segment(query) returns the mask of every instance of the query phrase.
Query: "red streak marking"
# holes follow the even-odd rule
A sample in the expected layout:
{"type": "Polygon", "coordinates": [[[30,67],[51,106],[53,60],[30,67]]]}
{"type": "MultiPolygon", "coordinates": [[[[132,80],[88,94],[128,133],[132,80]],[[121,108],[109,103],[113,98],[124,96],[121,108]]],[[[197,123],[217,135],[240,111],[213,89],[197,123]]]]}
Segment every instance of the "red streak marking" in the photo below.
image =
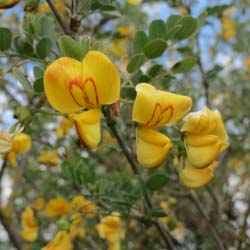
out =
{"type": "Polygon", "coordinates": [[[151,121],[152,122],[156,115],[156,111],[159,106],[160,110],[160,113],[157,119],[153,125],[152,123],[152,126],[156,126],[162,121],[164,117],[164,113],[168,111],[170,109],[171,111],[170,116],[169,116],[167,121],[165,122],[168,123],[171,118],[173,114],[173,107],[174,106],[170,105],[163,109],[160,103],[156,103],[155,106],[154,110],[151,117],[147,122],[146,125],[150,126],[151,121]]]}
{"type": "Polygon", "coordinates": [[[94,89],[96,98],[96,104],[99,104],[99,101],[97,91],[96,85],[94,80],[90,77],[86,79],[83,84],[84,92],[84,100],[86,97],[86,100],[85,99],[86,103],[94,105],[95,104],[90,103],[87,93],[85,89],[85,85],[90,82],[92,85],[94,89]],[[87,103],[87,100],[86,102],[87,99],[88,101],[87,103]]]}
{"type": "Polygon", "coordinates": [[[77,86],[81,91],[83,96],[82,96],[85,103],[89,105],[94,106],[100,103],[98,98],[96,85],[94,80],[90,77],[88,79],[87,77],[83,84],[82,83],[81,81],[76,79],[77,80],[70,81],[69,86],[69,91],[72,97],[76,104],[82,107],[83,105],[79,103],[75,97],[73,92],[72,90],[74,86],[77,86]],[[86,85],[89,83],[93,86],[96,98],[96,104],[92,103],[91,102],[89,99],[88,92],[87,94],[86,85]]]}

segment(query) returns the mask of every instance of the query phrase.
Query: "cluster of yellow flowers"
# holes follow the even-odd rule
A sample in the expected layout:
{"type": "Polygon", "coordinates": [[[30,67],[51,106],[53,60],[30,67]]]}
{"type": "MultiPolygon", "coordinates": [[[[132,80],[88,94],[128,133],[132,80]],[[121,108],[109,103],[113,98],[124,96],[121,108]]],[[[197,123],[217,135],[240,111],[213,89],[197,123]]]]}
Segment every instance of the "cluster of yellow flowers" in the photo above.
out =
{"type": "Polygon", "coordinates": [[[7,156],[9,165],[11,166],[15,166],[16,164],[16,158],[17,154],[27,153],[30,149],[32,144],[30,136],[24,133],[18,133],[18,132],[12,136],[11,135],[10,133],[6,131],[0,130],[0,154],[4,156],[8,155],[7,156]]]}
{"type": "MultiPolygon", "coordinates": [[[[117,70],[111,61],[102,53],[98,51],[89,51],[82,62],[70,58],[64,57],[55,61],[46,69],[44,81],[46,94],[49,102],[56,109],[61,112],[70,113],[69,118],[73,120],[76,130],[83,145],[88,148],[94,148],[99,144],[101,137],[100,125],[101,115],[101,106],[114,103],[118,103],[120,96],[120,78],[117,70]],[[76,113],[86,108],[87,111],[76,113]]],[[[191,97],[176,94],[166,91],[158,90],[150,84],[146,83],[141,83],[136,86],[137,95],[133,107],[132,120],[138,123],[136,132],[137,157],[139,164],[147,168],[153,168],[157,167],[165,161],[168,156],[172,146],[171,140],[165,135],[155,129],[165,126],[170,126],[184,117],[189,111],[192,105],[192,101],[191,97]]],[[[184,166],[178,169],[181,183],[189,187],[197,188],[206,184],[212,179],[215,166],[215,160],[219,154],[227,148],[227,135],[220,114],[217,110],[213,112],[205,107],[202,111],[191,113],[184,119],[184,124],[181,129],[184,134],[184,140],[187,156],[184,162],[184,166]]]]}
{"type": "Polygon", "coordinates": [[[67,215],[70,221],[69,231],[63,230],[59,230],[55,236],[49,244],[42,249],[45,250],[69,250],[73,249],[72,240],[76,238],[82,239],[85,235],[84,224],[84,217],[89,218],[93,218],[96,213],[96,206],[93,202],[86,199],[82,195],[75,196],[69,203],[66,199],[61,197],[57,197],[49,200],[46,206],[43,198],[39,198],[33,203],[31,207],[27,207],[21,215],[22,219],[22,227],[23,229],[21,233],[23,239],[28,242],[33,242],[37,240],[38,234],[38,224],[33,213],[41,210],[45,207],[45,213],[49,218],[63,218],[67,215]]]}
{"type": "Polygon", "coordinates": [[[97,229],[101,238],[103,238],[107,240],[109,244],[108,250],[120,250],[121,248],[120,244],[122,239],[125,237],[125,232],[121,225],[120,215],[118,212],[114,212],[109,215],[102,218],[100,223],[97,225],[97,229]]]}

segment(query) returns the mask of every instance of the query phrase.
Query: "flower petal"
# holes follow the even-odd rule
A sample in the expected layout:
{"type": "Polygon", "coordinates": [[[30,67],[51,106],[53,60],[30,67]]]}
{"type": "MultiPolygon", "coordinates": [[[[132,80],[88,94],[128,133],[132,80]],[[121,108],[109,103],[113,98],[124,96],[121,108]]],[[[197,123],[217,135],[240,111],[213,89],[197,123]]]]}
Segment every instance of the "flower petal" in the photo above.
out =
{"type": "Polygon", "coordinates": [[[194,168],[190,163],[186,160],[185,168],[181,169],[179,172],[179,178],[181,183],[185,186],[191,188],[198,188],[203,186],[207,184],[213,178],[214,174],[213,172],[216,166],[216,162],[215,161],[210,164],[207,168],[201,169],[194,168]]]}
{"type": "Polygon", "coordinates": [[[186,135],[184,140],[186,149],[187,157],[190,163],[196,168],[204,168],[211,164],[217,157],[219,154],[227,148],[228,144],[221,141],[218,137],[219,136],[211,135],[205,135],[201,136],[193,135],[189,134],[191,135],[186,135]]]}
{"type": "Polygon", "coordinates": [[[136,87],[137,94],[134,105],[133,110],[132,119],[137,122],[146,126],[149,127],[155,128],[170,124],[175,122],[182,118],[190,109],[192,104],[192,100],[190,97],[179,95],[172,93],[155,89],[152,85],[145,83],[139,83],[136,87]]]}
{"type": "Polygon", "coordinates": [[[99,143],[101,138],[100,121],[101,117],[101,113],[100,109],[92,109],[90,110],[79,114],[75,114],[71,115],[71,117],[74,121],[77,132],[80,139],[83,145],[90,149],[96,147],[99,143]]]}
{"type": "Polygon", "coordinates": [[[50,243],[41,249],[42,250],[73,250],[74,248],[74,247],[71,241],[69,234],[65,231],[58,231],[54,238],[49,242],[50,243]]]}
{"type": "Polygon", "coordinates": [[[159,132],[149,128],[141,127],[142,128],[137,128],[137,158],[139,163],[144,167],[149,168],[153,168],[158,166],[168,157],[170,150],[172,146],[171,142],[168,137],[159,132]]]}
{"type": "Polygon", "coordinates": [[[21,231],[21,235],[24,240],[28,242],[32,242],[36,241],[38,235],[38,231],[37,227],[32,227],[28,228],[25,228],[25,229],[21,231]]]}
{"type": "Polygon", "coordinates": [[[82,95],[82,91],[80,87],[79,87],[81,79],[81,62],[71,58],[63,57],[58,59],[48,66],[45,72],[44,79],[44,86],[46,95],[51,106],[57,110],[64,113],[69,113],[77,111],[86,106],[86,104],[82,95]]]}
{"type": "Polygon", "coordinates": [[[89,107],[97,107],[98,104],[111,104],[119,100],[120,96],[120,78],[117,69],[107,56],[102,53],[98,51],[89,51],[82,61],[82,80],[85,84],[86,93],[89,99],[90,104],[89,107]]]}
{"type": "Polygon", "coordinates": [[[31,137],[28,135],[24,133],[20,133],[15,136],[12,143],[12,151],[14,151],[16,153],[25,153],[29,151],[31,147],[31,137]]]}

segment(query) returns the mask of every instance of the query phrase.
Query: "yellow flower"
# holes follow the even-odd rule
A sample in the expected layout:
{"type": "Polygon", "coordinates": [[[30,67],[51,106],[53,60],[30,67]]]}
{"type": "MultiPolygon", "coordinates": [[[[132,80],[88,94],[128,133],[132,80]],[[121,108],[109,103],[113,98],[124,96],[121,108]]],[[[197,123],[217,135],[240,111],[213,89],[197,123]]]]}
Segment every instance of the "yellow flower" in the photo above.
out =
{"type": "Polygon", "coordinates": [[[4,131],[0,129],[0,154],[4,154],[9,152],[10,151],[12,146],[11,145],[11,137],[9,133],[10,132],[4,131]]]}
{"type": "Polygon", "coordinates": [[[119,27],[118,27],[117,31],[122,35],[127,36],[131,34],[131,30],[130,30],[129,26],[121,26],[119,27]]]}
{"type": "MultiPolygon", "coordinates": [[[[55,6],[58,12],[63,15],[64,13],[65,15],[66,9],[64,5],[63,1],[59,0],[56,0],[55,2],[55,6]]],[[[43,13],[49,11],[47,10],[51,10],[50,9],[47,3],[47,2],[43,2],[45,3],[40,4],[37,9],[38,14],[39,13],[43,13]]]]}
{"type": "Polygon", "coordinates": [[[19,133],[21,134],[16,135],[13,140],[12,145],[12,151],[14,151],[16,153],[25,153],[29,151],[31,147],[31,140],[30,136],[24,133],[19,133]]]}
{"type": "Polygon", "coordinates": [[[186,116],[184,120],[185,122],[181,129],[182,132],[184,132],[184,141],[188,160],[193,167],[198,168],[203,168],[209,166],[217,157],[217,156],[227,148],[229,144],[227,142],[228,136],[226,131],[220,114],[218,110],[212,111],[206,107],[202,110],[197,112],[193,112],[186,116]]]}
{"type": "Polygon", "coordinates": [[[31,143],[32,144],[30,136],[24,133],[21,133],[14,136],[12,143],[11,151],[8,154],[8,162],[10,166],[14,166],[16,163],[16,154],[23,153],[25,153],[29,151],[31,147],[31,143]]]}
{"type": "Polygon", "coordinates": [[[246,58],[244,58],[244,69],[246,70],[250,70],[250,58],[248,57],[246,58]]]}
{"type": "Polygon", "coordinates": [[[236,30],[235,32],[236,21],[227,17],[222,17],[222,26],[223,36],[226,41],[230,41],[234,36],[235,38],[236,30]]]}
{"type": "Polygon", "coordinates": [[[142,2],[142,0],[127,0],[127,1],[129,4],[137,6],[141,4],[142,2]]]}
{"type": "Polygon", "coordinates": [[[114,54],[115,55],[121,57],[125,55],[126,53],[126,52],[123,46],[122,45],[123,41],[119,39],[114,39],[112,43],[112,51],[114,54]]]}
{"type": "Polygon", "coordinates": [[[73,115],[72,117],[77,127],[78,135],[85,146],[95,147],[100,142],[100,124],[99,120],[101,117],[100,112],[96,111],[96,109],[100,109],[101,105],[105,105],[114,103],[118,101],[120,97],[120,78],[117,70],[112,62],[103,53],[96,51],[89,51],[81,63],[73,58],[64,57],[60,58],[52,63],[45,71],[44,82],[45,91],[49,102],[56,110],[65,113],[74,113],[80,111],[85,108],[95,110],[87,113],[86,115],[73,115]],[[86,135],[86,133],[90,133],[95,138],[93,139],[86,135]]]}
{"type": "Polygon", "coordinates": [[[208,167],[201,169],[196,168],[192,166],[188,160],[186,160],[185,165],[185,167],[179,171],[179,178],[181,183],[185,186],[191,188],[198,188],[203,186],[210,182],[214,175],[214,170],[216,166],[216,162],[215,161],[211,163],[208,167]]]}
{"type": "Polygon", "coordinates": [[[61,197],[57,197],[57,198],[52,199],[47,203],[46,208],[46,213],[49,217],[53,217],[67,215],[69,213],[70,209],[70,203],[69,205],[68,201],[61,197]]]}
{"type": "Polygon", "coordinates": [[[59,139],[62,138],[67,135],[72,127],[74,122],[72,120],[65,117],[62,117],[61,121],[60,122],[60,126],[56,128],[56,132],[57,136],[59,139]]]}
{"type": "Polygon", "coordinates": [[[145,83],[141,83],[136,86],[137,94],[133,108],[132,117],[133,120],[140,124],[140,126],[137,130],[137,158],[139,163],[146,168],[151,168],[159,166],[167,157],[171,149],[172,145],[168,137],[159,132],[154,129],[167,125],[170,125],[182,118],[190,109],[192,104],[192,99],[189,97],[155,89],[152,85],[145,83]]]}
{"type": "Polygon", "coordinates": [[[35,201],[32,205],[32,209],[36,211],[40,211],[44,206],[45,205],[45,201],[44,198],[41,197],[36,200],[35,201]]]}
{"type": "Polygon", "coordinates": [[[73,219],[71,224],[70,227],[70,237],[72,240],[77,237],[81,239],[83,239],[85,235],[84,225],[84,221],[82,220],[81,215],[80,213],[74,213],[73,215],[73,219]]]}
{"type": "Polygon", "coordinates": [[[160,165],[167,157],[171,149],[172,145],[172,144],[168,137],[161,133],[157,131],[150,128],[144,127],[138,127],[137,130],[137,158],[141,165],[148,168],[153,168],[156,166],[160,165]]]}
{"type": "Polygon", "coordinates": [[[27,228],[21,231],[21,236],[24,240],[28,242],[32,242],[36,241],[38,235],[37,228],[33,227],[35,228],[27,228]]]}
{"type": "Polygon", "coordinates": [[[86,213],[86,216],[90,218],[91,218],[95,215],[96,211],[96,205],[92,202],[88,200],[86,200],[84,196],[78,195],[79,196],[75,196],[71,202],[71,209],[76,212],[81,212],[86,213]]]}
{"type": "Polygon", "coordinates": [[[161,127],[165,125],[170,125],[175,122],[182,118],[190,109],[192,104],[192,99],[189,97],[168,92],[155,89],[152,85],[145,83],[141,83],[136,86],[137,95],[134,103],[133,112],[133,120],[145,126],[153,128],[161,127]]]}
{"type": "Polygon", "coordinates": [[[97,108],[95,109],[91,109],[85,112],[83,112],[79,114],[73,114],[72,113],[71,118],[74,122],[76,130],[78,134],[82,144],[86,147],[91,149],[92,148],[96,147],[97,144],[99,144],[101,137],[100,123],[101,117],[101,110],[97,108]]]}
{"type": "Polygon", "coordinates": [[[69,235],[66,231],[59,231],[49,244],[41,249],[42,250],[73,250],[73,248],[74,248],[69,235]]]}
{"type": "Polygon", "coordinates": [[[101,221],[97,226],[97,230],[101,238],[107,239],[106,240],[110,243],[114,243],[112,244],[119,243],[120,246],[120,240],[124,238],[125,237],[125,233],[121,226],[120,214],[116,212],[112,212],[112,214],[105,217],[101,219],[101,221]]]}
{"type": "Polygon", "coordinates": [[[60,160],[57,150],[54,150],[50,151],[42,151],[38,157],[37,156],[37,160],[39,163],[48,164],[52,166],[57,166],[60,162],[60,160]]]}
{"type": "Polygon", "coordinates": [[[186,230],[185,225],[181,222],[177,222],[177,224],[176,228],[172,231],[171,230],[171,234],[176,240],[180,241],[183,240],[186,234],[186,230]]]}
{"type": "Polygon", "coordinates": [[[38,231],[37,224],[35,220],[33,210],[29,207],[27,207],[24,211],[21,216],[21,222],[23,230],[21,231],[21,235],[24,240],[30,242],[32,242],[36,240],[37,239],[38,231]]]}
{"type": "Polygon", "coordinates": [[[0,0],[0,9],[5,9],[13,7],[18,3],[21,1],[19,0],[0,0]]]}

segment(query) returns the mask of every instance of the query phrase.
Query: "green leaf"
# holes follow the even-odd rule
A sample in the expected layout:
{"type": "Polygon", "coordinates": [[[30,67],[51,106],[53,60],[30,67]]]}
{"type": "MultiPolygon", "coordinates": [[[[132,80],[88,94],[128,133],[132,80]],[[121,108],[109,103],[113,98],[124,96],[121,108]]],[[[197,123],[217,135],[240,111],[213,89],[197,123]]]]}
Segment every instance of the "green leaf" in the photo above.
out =
{"type": "Polygon", "coordinates": [[[190,16],[184,16],[179,22],[178,24],[182,25],[182,26],[175,35],[174,38],[174,39],[178,41],[186,39],[192,35],[196,30],[197,26],[197,22],[196,19],[190,16]]]}
{"type": "Polygon", "coordinates": [[[115,10],[113,11],[102,11],[102,14],[107,16],[120,17],[122,16],[120,12],[115,10]]]}
{"type": "Polygon", "coordinates": [[[0,51],[3,51],[8,50],[11,45],[12,39],[12,34],[10,30],[6,28],[0,28],[0,51]]]}
{"type": "Polygon", "coordinates": [[[206,73],[207,78],[212,79],[216,77],[221,70],[223,70],[223,67],[219,65],[215,65],[213,69],[212,69],[207,72],[206,73]]]}
{"type": "Polygon", "coordinates": [[[92,2],[91,9],[92,10],[97,10],[102,8],[103,6],[103,4],[102,4],[97,1],[93,3],[92,2]]]}
{"type": "Polygon", "coordinates": [[[185,58],[181,61],[177,62],[172,68],[173,69],[171,69],[173,73],[185,73],[191,70],[194,66],[195,65],[197,64],[197,58],[193,57],[187,57],[185,58]]]}
{"type": "Polygon", "coordinates": [[[84,39],[80,41],[79,45],[81,53],[80,58],[82,60],[88,51],[90,46],[90,39],[91,38],[88,37],[84,38],[84,39]]]}
{"type": "Polygon", "coordinates": [[[167,224],[170,231],[174,230],[176,228],[177,224],[177,220],[175,216],[171,214],[169,215],[168,216],[167,224]]]}
{"type": "Polygon", "coordinates": [[[172,27],[174,27],[180,23],[180,21],[183,17],[180,15],[171,15],[168,19],[166,25],[167,32],[168,32],[174,28],[172,27]]]}
{"type": "Polygon", "coordinates": [[[207,16],[207,12],[205,11],[201,13],[196,20],[197,20],[197,26],[195,32],[190,36],[192,37],[196,36],[203,25],[205,24],[207,16]]]}
{"type": "Polygon", "coordinates": [[[65,35],[64,35],[60,37],[58,42],[59,48],[61,52],[64,56],[66,56],[74,58],[78,60],[81,60],[81,51],[76,41],[69,36],[65,35]]]}
{"type": "Polygon", "coordinates": [[[166,49],[167,47],[167,43],[162,39],[156,39],[151,41],[146,44],[143,50],[144,54],[149,58],[156,58],[162,55],[166,49]]]}
{"type": "Polygon", "coordinates": [[[147,75],[143,75],[145,74],[141,75],[138,79],[138,82],[150,82],[151,81],[151,77],[147,75]]]}
{"type": "Polygon", "coordinates": [[[36,80],[33,85],[34,91],[39,93],[44,92],[44,84],[43,80],[44,81],[43,77],[37,79],[36,80]]]}
{"type": "Polygon", "coordinates": [[[33,73],[36,79],[43,77],[44,73],[44,71],[40,68],[38,66],[34,66],[33,71],[33,73]]]}
{"type": "Polygon", "coordinates": [[[111,5],[105,5],[101,7],[101,10],[104,11],[112,11],[116,10],[115,6],[111,5]]]}
{"type": "Polygon", "coordinates": [[[14,67],[12,71],[14,75],[20,83],[21,83],[25,90],[30,91],[28,92],[33,92],[33,89],[31,84],[26,77],[19,69],[15,68],[14,67]]]}
{"type": "Polygon", "coordinates": [[[152,77],[156,77],[161,71],[163,67],[164,66],[160,64],[156,64],[154,65],[150,68],[149,69],[147,74],[151,76],[152,77]]]}
{"type": "Polygon", "coordinates": [[[127,69],[128,72],[131,73],[132,73],[138,70],[145,61],[145,56],[142,53],[134,55],[128,64],[127,69]]]}
{"type": "Polygon", "coordinates": [[[148,211],[148,215],[154,217],[165,217],[167,216],[165,212],[164,212],[162,208],[152,208],[148,211]]]}
{"type": "Polygon", "coordinates": [[[169,30],[167,32],[164,37],[165,40],[170,40],[174,38],[174,37],[182,27],[182,25],[178,24],[180,25],[177,25],[173,27],[169,30]]]}
{"type": "Polygon", "coordinates": [[[44,39],[40,40],[36,47],[36,52],[39,57],[43,59],[48,56],[51,51],[52,47],[52,41],[48,38],[42,38],[44,39]]]}
{"type": "Polygon", "coordinates": [[[223,12],[224,11],[232,6],[232,4],[226,4],[222,5],[219,5],[211,7],[206,8],[206,10],[208,15],[218,16],[222,14],[223,12]]]}
{"type": "Polygon", "coordinates": [[[155,20],[151,22],[149,29],[149,38],[152,39],[159,38],[163,38],[165,36],[166,30],[166,26],[165,22],[159,19],[160,20],[155,20]]]}
{"type": "Polygon", "coordinates": [[[39,17],[35,19],[35,22],[34,26],[35,32],[38,37],[42,38],[46,37],[51,38],[52,34],[53,36],[54,28],[54,23],[53,19],[50,18],[46,16],[39,16],[39,17]]]}
{"type": "Polygon", "coordinates": [[[138,31],[135,35],[133,39],[133,49],[135,54],[138,53],[142,52],[144,47],[148,41],[148,38],[145,32],[143,31],[138,31]]]}
{"type": "Polygon", "coordinates": [[[31,56],[35,55],[34,54],[33,45],[26,40],[25,38],[17,37],[14,40],[14,45],[18,53],[19,52],[21,54],[25,54],[31,56]]]}
{"type": "Polygon", "coordinates": [[[169,179],[166,175],[162,174],[156,174],[152,176],[147,180],[146,185],[147,188],[153,191],[162,189],[167,183],[168,183],[169,179]]]}

